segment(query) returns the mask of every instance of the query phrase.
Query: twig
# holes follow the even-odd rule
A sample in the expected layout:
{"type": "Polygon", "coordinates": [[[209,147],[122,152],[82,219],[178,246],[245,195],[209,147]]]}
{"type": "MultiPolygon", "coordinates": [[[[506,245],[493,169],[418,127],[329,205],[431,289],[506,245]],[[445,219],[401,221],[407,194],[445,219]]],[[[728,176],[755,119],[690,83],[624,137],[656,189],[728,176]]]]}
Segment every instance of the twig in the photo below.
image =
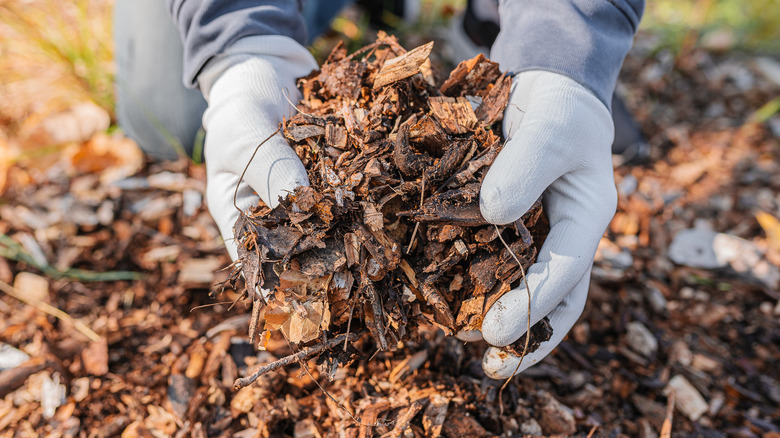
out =
{"type": "Polygon", "coordinates": [[[249,335],[250,343],[255,349],[256,341],[257,328],[260,320],[260,312],[263,302],[262,304],[261,300],[253,296],[252,309],[249,327],[249,335]]]}
{"type": "Polygon", "coordinates": [[[288,91],[286,87],[284,87],[282,91],[284,97],[291,106],[298,112],[311,117],[317,117],[313,115],[305,112],[298,108],[289,98],[288,91]]]}
{"type": "Polygon", "coordinates": [[[92,330],[82,322],[72,317],[63,311],[40,300],[34,300],[22,294],[19,290],[7,283],[0,281],[0,290],[18,300],[50,315],[64,322],[72,324],[78,331],[94,342],[100,342],[104,339],[92,330]]]}
{"type": "Polygon", "coordinates": [[[354,296],[350,307],[350,311],[349,316],[346,332],[347,337],[345,337],[343,351],[346,352],[348,347],[348,337],[350,333],[353,314],[354,309],[357,298],[357,296],[354,296]]]}
{"type": "Polygon", "coordinates": [[[672,429],[673,415],[675,399],[675,392],[672,390],[669,395],[665,419],[662,425],[660,434],[660,438],[670,438],[672,429]]]}
{"type": "Polygon", "coordinates": [[[592,438],[598,428],[598,425],[594,425],[589,432],[589,433],[587,436],[587,438],[592,438]]]}
{"type": "MultiPolygon", "coordinates": [[[[372,427],[376,425],[363,424],[360,417],[356,417],[340,402],[333,397],[312,375],[306,363],[302,358],[298,358],[297,360],[303,369],[309,377],[327,397],[337,405],[341,409],[347,413],[356,425],[372,427]]],[[[343,336],[347,341],[351,338],[346,335],[341,335],[336,338],[324,342],[320,345],[324,345],[333,341],[343,336]]],[[[283,335],[285,340],[290,348],[294,351],[294,347],[287,337],[283,335]]],[[[305,351],[304,350],[288,357],[292,357],[297,356],[305,351]]],[[[356,332],[355,336],[360,336],[356,332]]],[[[338,342],[334,343],[338,345],[338,342]]]]}
{"type": "Polygon", "coordinates": [[[353,341],[359,337],[359,333],[353,333],[348,336],[345,334],[337,336],[327,341],[311,347],[305,348],[297,353],[288,356],[258,368],[249,376],[237,379],[234,383],[233,388],[237,390],[248,386],[258,379],[262,375],[266,373],[277,369],[287,365],[295,361],[299,361],[310,358],[345,341],[353,341]]]}
{"type": "Polygon", "coordinates": [[[219,302],[207,304],[196,306],[190,309],[190,313],[195,310],[203,309],[204,308],[216,306],[224,304],[231,304],[234,302],[232,301],[221,301],[223,302],[219,302]]]}
{"type": "Polygon", "coordinates": [[[235,188],[233,199],[233,204],[234,206],[242,216],[244,213],[237,205],[237,194],[240,184],[244,177],[244,176],[255,156],[261,147],[282,129],[281,123],[278,128],[266,138],[261,142],[257,145],[254,151],[241,174],[235,188]]]}
{"type": "Polygon", "coordinates": [[[506,379],[499,392],[499,399],[500,415],[503,415],[503,403],[502,394],[504,390],[519,369],[525,356],[526,356],[530,341],[531,333],[531,292],[527,280],[524,268],[521,262],[503,238],[497,225],[494,225],[499,238],[510,254],[515,260],[520,268],[523,280],[525,284],[528,298],[528,314],[527,321],[526,338],[523,350],[518,363],[512,374],[506,379]]]}
{"type": "MultiPolygon", "coordinates": [[[[421,222],[417,221],[414,228],[413,233],[410,239],[409,245],[406,252],[407,256],[409,254],[415,241],[416,236],[421,222]]],[[[422,209],[424,203],[425,185],[425,175],[423,174],[421,181],[421,192],[420,209],[422,209]]]]}

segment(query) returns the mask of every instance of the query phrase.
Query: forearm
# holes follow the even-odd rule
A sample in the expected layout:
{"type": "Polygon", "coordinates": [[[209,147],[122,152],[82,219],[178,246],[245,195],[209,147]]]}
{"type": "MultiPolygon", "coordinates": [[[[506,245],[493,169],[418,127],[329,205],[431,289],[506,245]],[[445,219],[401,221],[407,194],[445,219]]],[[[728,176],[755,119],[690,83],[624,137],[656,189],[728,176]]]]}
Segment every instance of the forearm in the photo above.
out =
{"type": "Polygon", "coordinates": [[[225,50],[241,38],[259,35],[280,35],[290,37],[302,45],[306,39],[306,32],[303,18],[301,14],[301,0],[272,0],[260,1],[238,0],[166,0],[169,11],[180,33],[184,46],[184,83],[189,87],[198,87],[197,77],[203,67],[211,58],[225,50]]]}
{"type": "Polygon", "coordinates": [[[491,58],[499,63],[502,70],[517,73],[530,70],[543,70],[566,75],[590,90],[609,108],[617,77],[624,58],[630,47],[644,9],[644,0],[502,0],[499,6],[501,30],[491,50],[491,58]]]}

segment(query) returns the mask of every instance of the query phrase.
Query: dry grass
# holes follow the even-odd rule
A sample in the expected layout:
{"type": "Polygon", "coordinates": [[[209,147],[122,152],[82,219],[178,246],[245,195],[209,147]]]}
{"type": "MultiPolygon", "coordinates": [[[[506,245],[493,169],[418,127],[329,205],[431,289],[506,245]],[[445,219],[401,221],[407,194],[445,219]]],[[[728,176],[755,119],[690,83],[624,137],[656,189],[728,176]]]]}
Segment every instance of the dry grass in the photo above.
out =
{"type": "Polygon", "coordinates": [[[91,101],[108,110],[113,111],[113,50],[111,26],[111,12],[113,4],[112,0],[78,0],[71,2],[63,2],[55,0],[0,0],[0,94],[3,98],[0,102],[0,129],[13,133],[25,123],[33,123],[36,118],[68,107],[76,102],[91,101]]]}

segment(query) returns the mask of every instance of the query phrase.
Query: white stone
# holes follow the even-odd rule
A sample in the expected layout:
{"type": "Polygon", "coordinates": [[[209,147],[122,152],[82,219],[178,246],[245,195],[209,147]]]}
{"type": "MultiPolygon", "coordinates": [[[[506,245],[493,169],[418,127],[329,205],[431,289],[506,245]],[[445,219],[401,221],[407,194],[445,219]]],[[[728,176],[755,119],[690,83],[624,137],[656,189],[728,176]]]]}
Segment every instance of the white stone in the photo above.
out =
{"type": "Polygon", "coordinates": [[[654,335],[641,322],[633,321],[627,324],[627,331],[626,340],[630,348],[646,357],[650,356],[656,352],[658,348],[658,343],[654,335]]]}
{"type": "Polygon", "coordinates": [[[761,250],[752,242],[729,234],[721,233],[702,227],[679,231],[675,236],[669,247],[667,254],[671,260],[678,264],[697,268],[714,269],[729,267],[738,273],[756,280],[771,288],[776,288],[780,282],[780,269],[766,260],[761,250]]]}
{"type": "Polygon", "coordinates": [[[675,397],[675,405],[678,410],[693,421],[697,421],[702,415],[708,411],[709,406],[696,388],[686,379],[681,375],[675,375],[669,382],[664,392],[669,396],[673,390],[675,397]]]}
{"type": "Polygon", "coordinates": [[[59,374],[55,373],[52,378],[47,377],[42,381],[40,399],[44,418],[49,419],[53,417],[56,411],[56,409],[64,403],[66,395],[66,387],[60,384],[60,378],[59,374]]]}
{"type": "Polygon", "coordinates": [[[0,371],[17,367],[31,358],[27,353],[17,349],[10,345],[4,343],[0,343],[0,371]]]}
{"type": "Polygon", "coordinates": [[[718,259],[714,250],[713,245],[714,240],[717,233],[712,230],[700,228],[693,228],[680,231],[675,236],[668,249],[668,255],[675,263],[688,266],[707,269],[712,269],[725,267],[728,263],[718,259]]]}

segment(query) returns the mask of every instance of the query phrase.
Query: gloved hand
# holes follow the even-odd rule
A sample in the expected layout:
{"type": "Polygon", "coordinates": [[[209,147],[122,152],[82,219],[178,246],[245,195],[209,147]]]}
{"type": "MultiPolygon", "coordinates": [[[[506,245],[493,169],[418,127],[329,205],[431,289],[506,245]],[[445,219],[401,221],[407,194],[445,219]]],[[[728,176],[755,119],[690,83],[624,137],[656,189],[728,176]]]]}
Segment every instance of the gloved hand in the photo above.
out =
{"type": "Polygon", "coordinates": [[[239,213],[233,203],[234,193],[238,184],[236,205],[243,211],[256,204],[259,196],[270,207],[278,206],[278,198],[300,185],[309,185],[305,168],[280,132],[260,147],[239,185],[239,180],[258,144],[278,129],[283,117],[292,115],[295,110],[285,97],[285,92],[293,103],[297,103],[300,96],[295,84],[296,78],[306,75],[317,68],[316,61],[306,49],[291,38],[276,35],[246,37],[234,43],[231,47],[208,63],[198,77],[201,90],[209,105],[202,119],[206,130],[205,155],[207,174],[207,205],[220,230],[231,258],[235,261],[237,253],[232,230],[239,213]]]}
{"type": "MultiPolygon", "coordinates": [[[[488,222],[499,224],[511,223],[521,217],[543,193],[543,205],[552,227],[535,263],[526,273],[531,292],[531,325],[547,315],[553,328],[552,338],[524,358],[518,373],[537,363],[558,345],[580,316],[586,301],[593,258],[600,239],[615,211],[617,200],[611,157],[613,122],[607,107],[591,92],[570,78],[546,71],[528,71],[516,75],[503,123],[507,143],[486,175],[480,193],[481,212],[488,222]]],[[[505,346],[515,341],[527,331],[528,303],[526,287],[522,285],[504,295],[493,305],[484,318],[481,331],[484,338],[490,345],[505,346]]],[[[483,370],[492,378],[508,378],[515,370],[520,358],[491,347],[483,357],[483,370]]]]}

